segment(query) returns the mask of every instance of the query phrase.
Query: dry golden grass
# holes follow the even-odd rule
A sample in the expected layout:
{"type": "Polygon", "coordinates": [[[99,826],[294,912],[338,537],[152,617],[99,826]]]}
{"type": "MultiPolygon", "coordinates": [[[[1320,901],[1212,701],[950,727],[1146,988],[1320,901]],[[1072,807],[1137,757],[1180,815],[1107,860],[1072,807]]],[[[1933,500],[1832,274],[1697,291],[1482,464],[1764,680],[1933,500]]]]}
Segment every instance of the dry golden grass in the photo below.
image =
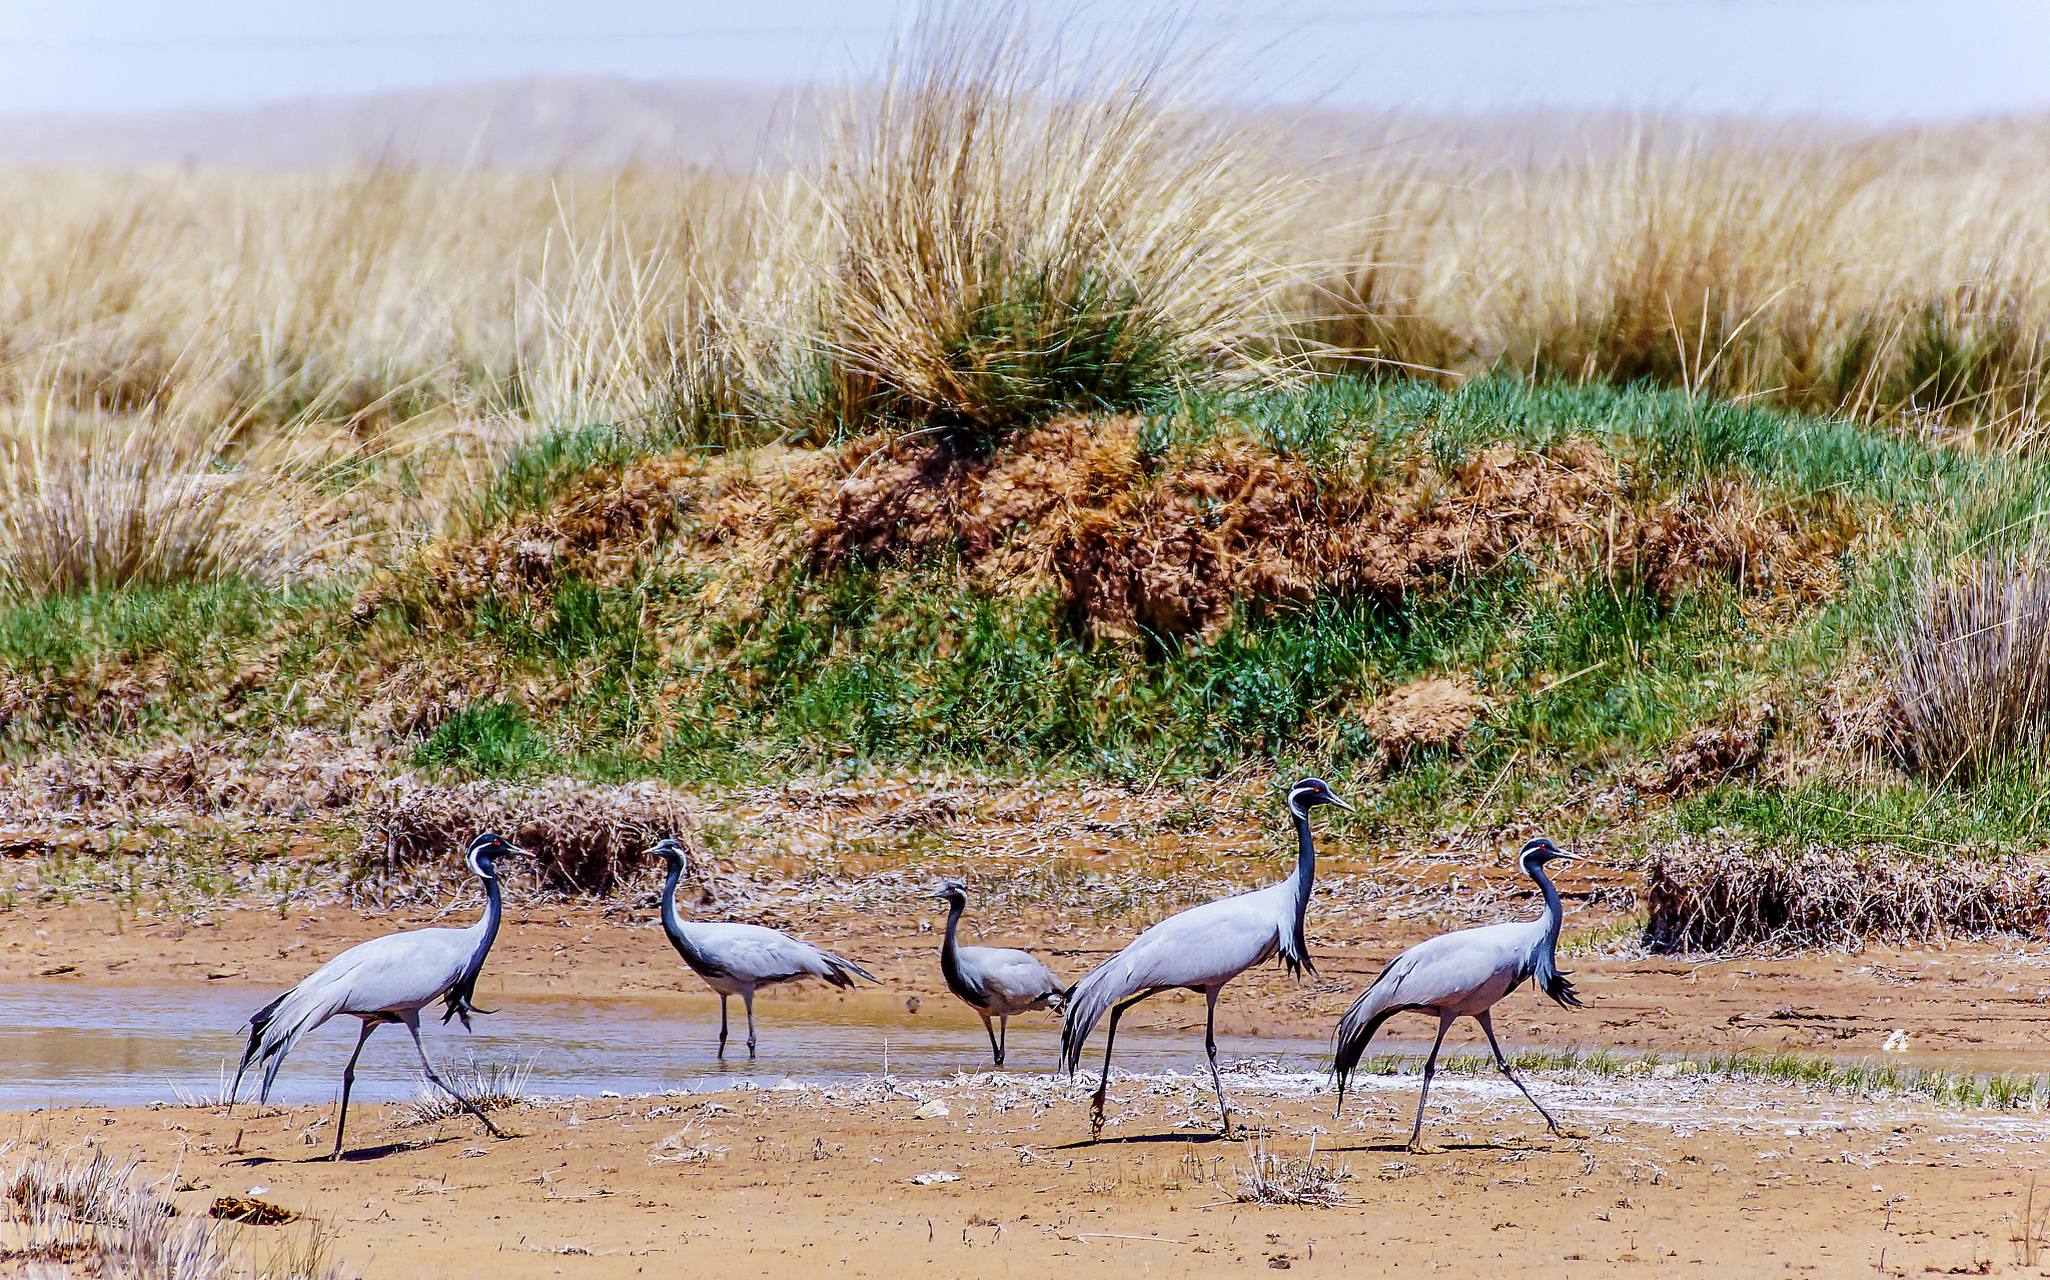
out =
{"type": "Polygon", "coordinates": [[[1334,343],[1453,377],[1502,365],[1575,379],[1653,379],[1703,392],[1924,424],[1984,426],[2002,441],[2031,440],[2040,429],[2050,294],[2042,286],[2050,256],[2044,157],[2050,133],[2039,120],[1852,133],[1789,123],[1656,119],[1527,164],[1492,163],[1486,151],[1445,149],[1428,126],[1372,150],[1320,217],[1336,227],[1341,209],[1361,227],[1347,253],[1352,263],[1321,301],[1334,343]]]}

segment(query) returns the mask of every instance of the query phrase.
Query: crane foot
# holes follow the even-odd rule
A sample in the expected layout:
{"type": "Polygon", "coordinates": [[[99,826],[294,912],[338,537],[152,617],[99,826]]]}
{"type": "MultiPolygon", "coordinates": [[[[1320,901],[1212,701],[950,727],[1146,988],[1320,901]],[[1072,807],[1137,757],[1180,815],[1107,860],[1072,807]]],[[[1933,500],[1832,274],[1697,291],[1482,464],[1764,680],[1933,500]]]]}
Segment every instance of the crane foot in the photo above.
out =
{"type": "Polygon", "coordinates": [[[1419,1155],[1435,1155],[1444,1153],[1445,1148],[1420,1141],[1414,1141],[1405,1144],[1403,1149],[1409,1153],[1419,1155]]]}

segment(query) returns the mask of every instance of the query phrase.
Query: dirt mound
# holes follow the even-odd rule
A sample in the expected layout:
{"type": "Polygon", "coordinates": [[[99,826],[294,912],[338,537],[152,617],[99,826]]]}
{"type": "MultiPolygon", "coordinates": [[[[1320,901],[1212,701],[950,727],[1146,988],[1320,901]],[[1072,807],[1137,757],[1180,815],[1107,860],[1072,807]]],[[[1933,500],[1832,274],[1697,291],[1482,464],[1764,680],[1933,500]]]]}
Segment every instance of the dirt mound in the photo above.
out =
{"type": "MultiPolygon", "coordinates": [[[[469,841],[481,831],[497,831],[533,855],[541,884],[558,893],[607,895],[645,863],[648,847],[665,836],[675,836],[694,849],[692,817],[681,794],[661,784],[647,781],[620,786],[584,786],[562,780],[529,788],[482,781],[443,788],[407,778],[373,800],[366,814],[358,865],[364,878],[387,890],[423,879],[436,886],[453,877],[468,876],[460,858],[469,841]]],[[[710,888],[711,867],[696,851],[686,872],[697,889],[710,888]]]]}
{"type": "Polygon", "coordinates": [[[2016,859],[1928,858],[1888,851],[1782,850],[1686,844],[1654,849],[1646,864],[1647,943],[1654,952],[1714,951],[1736,946],[1803,947],[1855,946],[1867,940],[1928,945],[1950,936],[2007,932],[2039,934],[2050,916],[2050,866],[2016,859]]]}
{"type": "Polygon", "coordinates": [[[1362,716],[1363,727],[1382,749],[1390,766],[1401,767],[1417,752],[1431,747],[1457,751],[1479,716],[1487,710],[1488,700],[1463,684],[1445,677],[1430,677],[1398,687],[1378,699],[1362,716]]]}

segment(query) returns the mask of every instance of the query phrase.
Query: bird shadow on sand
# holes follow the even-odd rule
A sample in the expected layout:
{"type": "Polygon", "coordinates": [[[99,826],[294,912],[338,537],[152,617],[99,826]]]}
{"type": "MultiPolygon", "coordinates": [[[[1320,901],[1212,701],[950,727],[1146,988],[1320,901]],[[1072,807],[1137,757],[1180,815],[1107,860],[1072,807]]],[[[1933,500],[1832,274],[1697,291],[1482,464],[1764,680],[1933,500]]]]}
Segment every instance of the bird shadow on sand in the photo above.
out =
{"type": "MultiPolygon", "coordinates": [[[[379,1160],[405,1152],[428,1150],[438,1146],[460,1142],[474,1142],[474,1138],[452,1136],[390,1142],[343,1150],[338,1162],[345,1163],[379,1160]]],[[[336,1162],[328,1153],[323,1153],[294,1160],[270,1156],[252,1155],[226,1163],[245,1168],[254,1168],[269,1165],[316,1165],[336,1162]]],[[[507,1137],[518,1137],[516,1133],[507,1137]]]]}
{"type": "Polygon", "coordinates": [[[1073,1150],[1106,1145],[1137,1145],[1162,1143],[1195,1144],[1238,1140],[1239,1136],[1236,1132],[1229,1138],[1217,1131],[1198,1132],[1179,1131],[1153,1134],[1137,1134],[1081,1139],[1049,1148],[1053,1150],[1073,1150]]]}
{"type": "Polygon", "coordinates": [[[1404,1140],[1391,1138],[1383,1141],[1366,1141],[1349,1145],[1323,1145],[1319,1148],[1328,1154],[1351,1153],[1389,1153],[1399,1155],[1493,1153],[1539,1153],[1572,1149],[1572,1143],[1560,1140],[1550,1142],[1540,1141],[1465,1142],[1430,1143],[1425,1151],[1413,1150],[1404,1140]]]}

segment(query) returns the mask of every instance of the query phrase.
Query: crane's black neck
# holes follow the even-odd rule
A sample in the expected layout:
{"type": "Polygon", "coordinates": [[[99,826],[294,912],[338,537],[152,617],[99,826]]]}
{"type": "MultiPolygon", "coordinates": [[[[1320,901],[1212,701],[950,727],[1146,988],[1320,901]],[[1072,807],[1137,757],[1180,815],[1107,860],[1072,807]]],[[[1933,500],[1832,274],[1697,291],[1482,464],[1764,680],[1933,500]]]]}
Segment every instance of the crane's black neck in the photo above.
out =
{"type": "Polygon", "coordinates": [[[1542,920],[1544,925],[1543,946],[1548,956],[1554,952],[1562,924],[1563,916],[1562,903],[1556,888],[1540,863],[1530,866],[1529,872],[1541,891],[1544,903],[1544,913],[1542,920]]]}
{"type": "Polygon", "coordinates": [[[1524,971],[1535,979],[1540,990],[1563,1007],[1577,1007],[1580,1002],[1572,985],[1556,966],[1556,948],[1562,925],[1563,913],[1559,894],[1540,863],[1526,864],[1526,869],[1541,891],[1545,906],[1544,914],[1539,923],[1539,935],[1524,971]]]}
{"type": "Polygon", "coordinates": [[[1307,963],[1308,951],[1305,930],[1307,907],[1314,885],[1315,871],[1315,852],[1311,828],[1306,809],[1290,804],[1291,815],[1294,821],[1298,843],[1298,861],[1292,877],[1295,887],[1292,930],[1297,954],[1307,963]]]}
{"type": "Polygon", "coordinates": [[[941,955],[941,966],[944,980],[956,996],[976,1007],[983,1002],[982,993],[968,982],[959,965],[957,932],[960,919],[965,909],[966,901],[963,897],[949,899],[949,916],[946,925],[941,955]]]}
{"type": "Polygon", "coordinates": [[[675,896],[683,868],[682,859],[674,859],[671,864],[661,898],[661,920],[666,936],[688,965],[701,976],[717,976],[724,972],[722,968],[711,960],[693,943],[676,908],[675,896]]]}
{"type": "Polygon", "coordinates": [[[451,1017],[460,1017],[465,1028],[469,1029],[471,1013],[492,1013],[473,1004],[474,988],[499,929],[502,917],[502,895],[495,862],[485,861],[478,867],[486,896],[485,914],[469,932],[478,939],[460,976],[443,997],[446,1008],[442,1020],[445,1024],[451,1017]]]}

